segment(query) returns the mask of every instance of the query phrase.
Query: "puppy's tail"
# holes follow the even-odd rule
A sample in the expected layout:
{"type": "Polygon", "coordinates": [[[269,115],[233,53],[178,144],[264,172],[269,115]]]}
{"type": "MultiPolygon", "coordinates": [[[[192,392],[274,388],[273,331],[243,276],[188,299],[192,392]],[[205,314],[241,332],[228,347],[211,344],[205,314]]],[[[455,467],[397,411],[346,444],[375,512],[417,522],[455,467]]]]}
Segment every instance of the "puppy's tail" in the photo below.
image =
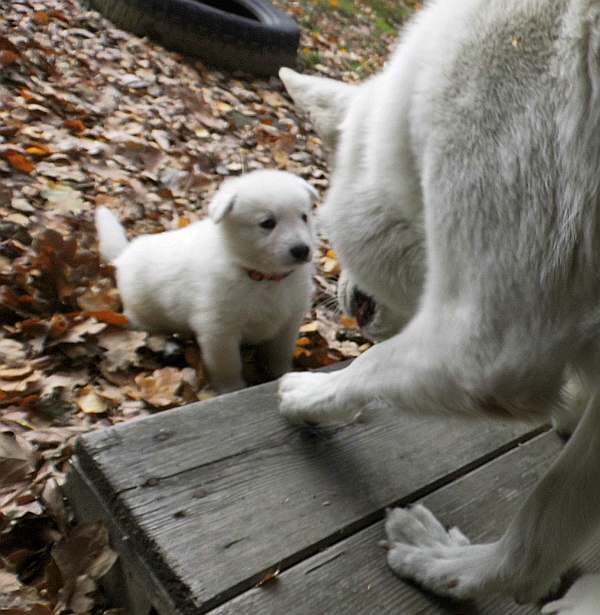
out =
{"type": "Polygon", "coordinates": [[[95,217],[95,221],[99,243],[99,250],[102,258],[108,262],[114,261],[124,250],[128,244],[128,240],[124,228],[120,223],[115,215],[108,209],[104,207],[100,207],[96,210],[95,217]]]}

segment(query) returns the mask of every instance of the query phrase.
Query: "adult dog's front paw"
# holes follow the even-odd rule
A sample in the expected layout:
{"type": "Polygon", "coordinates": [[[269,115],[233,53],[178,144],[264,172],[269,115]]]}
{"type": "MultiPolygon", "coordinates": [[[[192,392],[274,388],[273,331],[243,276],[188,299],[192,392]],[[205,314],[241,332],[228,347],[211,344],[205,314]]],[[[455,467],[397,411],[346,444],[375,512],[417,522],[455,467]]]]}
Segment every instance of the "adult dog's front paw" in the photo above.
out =
{"type": "Polygon", "coordinates": [[[327,422],[327,416],[335,401],[335,393],[332,386],[330,374],[303,372],[298,373],[289,373],[282,378],[279,385],[280,409],[281,414],[291,422],[299,424],[327,422]]]}

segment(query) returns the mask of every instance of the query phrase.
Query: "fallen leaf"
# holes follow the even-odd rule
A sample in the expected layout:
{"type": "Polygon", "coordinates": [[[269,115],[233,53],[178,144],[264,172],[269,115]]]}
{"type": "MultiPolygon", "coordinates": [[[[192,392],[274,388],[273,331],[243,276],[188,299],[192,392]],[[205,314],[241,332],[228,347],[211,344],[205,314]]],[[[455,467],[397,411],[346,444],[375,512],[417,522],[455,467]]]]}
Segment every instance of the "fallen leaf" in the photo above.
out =
{"type": "Polygon", "coordinates": [[[45,145],[36,143],[26,148],[27,153],[33,156],[41,157],[45,157],[49,156],[53,153],[51,149],[45,145]]]}
{"type": "Polygon", "coordinates": [[[106,349],[102,363],[105,368],[110,372],[118,371],[139,363],[139,356],[137,352],[145,343],[148,336],[147,332],[128,330],[121,331],[109,331],[105,332],[98,337],[98,345],[106,349]]]}
{"type": "Polygon", "coordinates": [[[340,318],[340,325],[345,328],[348,329],[358,329],[359,327],[357,320],[354,318],[343,314],[340,318]]]}
{"type": "MultiPolygon", "coordinates": [[[[121,305],[119,294],[117,289],[113,287],[105,288],[100,288],[97,286],[92,286],[83,293],[77,297],[77,302],[80,308],[91,315],[94,313],[117,312],[121,305]]],[[[98,320],[103,320],[103,319],[97,316],[98,320]]]]}
{"type": "Polygon", "coordinates": [[[12,167],[20,172],[29,174],[33,171],[35,167],[33,163],[26,157],[19,153],[13,150],[8,150],[2,154],[3,156],[12,167]]]}
{"type": "Polygon", "coordinates": [[[19,60],[20,56],[19,54],[13,51],[9,50],[0,50],[0,64],[4,66],[8,66],[15,63],[19,60]]]}
{"type": "MultiPolygon", "coordinates": [[[[15,592],[21,588],[22,584],[19,582],[16,574],[9,572],[5,570],[0,570],[0,595],[4,595],[6,596],[11,593],[15,592]]],[[[0,603],[0,609],[2,606],[0,603]]]]}
{"type": "Polygon", "coordinates": [[[18,49],[17,48],[7,37],[3,36],[0,35],[0,50],[13,51],[11,52],[18,53],[18,49]]]}
{"type": "Polygon", "coordinates": [[[81,392],[80,396],[77,397],[76,401],[80,409],[87,414],[105,414],[108,410],[108,406],[105,400],[96,393],[95,388],[88,384],[81,392]]]}
{"type": "Polygon", "coordinates": [[[69,535],[57,542],[52,549],[51,554],[60,574],[63,584],[59,592],[59,604],[78,613],[87,613],[93,605],[93,600],[89,597],[97,588],[96,581],[105,575],[113,566],[117,558],[117,554],[110,548],[108,532],[101,522],[80,525],[74,528],[69,535]]]}
{"type": "Polygon", "coordinates": [[[50,20],[50,16],[47,12],[43,11],[36,11],[32,16],[32,20],[38,25],[46,25],[48,24],[50,20]]]}
{"type": "Polygon", "coordinates": [[[31,374],[33,370],[31,366],[25,366],[17,368],[0,368],[0,379],[11,380],[20,379],[31,374]]]}
{"type": "Polygon", "coordinates": [[[84,316],[94,318],[99,321],[110,325],[124,327],[129,325],[129,319],[124,314],[115,312],[110,310],[91,310],[83,313],[84,316]]]}
{"type": "Polygon", "coordinates": [[[86,319],[71,326],[69,326],[66,332],[55,340],[54,344],[76,344],[85,341],[86,337],[96,335],[106,329],[107,325],[103,322],[99,322],[94,318],[86,318],[86,319]]]}
{"type": "Polygon", "coordinates": [[[135,382],[138,387],[140,398],[147,402],[151,405],[157,407],[164,407],[173,405],[177,403],[177,394],[182,384],[181,372],[178,369],[169,367],[155,370],[151,375],[141,374],[135,377],[135,382]]]}
{"type": "Polygon", "coordinates": [[[79,119],[68,119],[64,121],[65,128],[66,127],[74,132],[78,133],[85,132],[86,128],[85,124],[79,119]]]}
{"type": "Polygon", "coordinates": [[[41,196],[47,200],[49,206],[59,213],[67,214],[72,213],[80,213],[83,209],[84,203],[81,197],[81,193],[68,186],[57,183],[41,192],[41,196]]]}
{"type": "Polygon", "coordinates": [[[5,487],[13,485],[24,480],[34,471],[37,460],[37,455],[35,451],[28,442],[18,435],[9,431],[0,432],[0,487],[5,487]]]}
{"type": "Polygon", "coordinates": [[[269,583],[271,583],[277,580],[280,573],[280,569],[278,568],[268,572],[254,585],[258,588],[263,586],[269,583]]]}

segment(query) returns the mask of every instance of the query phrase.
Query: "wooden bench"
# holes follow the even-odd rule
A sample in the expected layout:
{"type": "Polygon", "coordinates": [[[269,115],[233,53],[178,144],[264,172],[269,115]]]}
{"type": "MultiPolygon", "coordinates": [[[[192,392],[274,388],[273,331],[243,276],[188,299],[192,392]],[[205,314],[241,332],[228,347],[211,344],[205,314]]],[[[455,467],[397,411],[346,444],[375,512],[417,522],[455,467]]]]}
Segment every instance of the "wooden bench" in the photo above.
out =
{"type": "MultiPolygon", "coordinates": [[[[505,599],[491,598],[475,603],[451,604],[397,579],[385,566],[385,553],[376,543],[383,538],[382,518],[386,507],[411,503],[422,498],[447,524],[456,524],[474,540],[498,538],[523,498],[559,453],[563,443],[551,430],[526,425],[416,417],[385,411],[369,414],[356,424],[336,429],[302,429],[291,426],[278,415],[275,383],[271,383],[86,435],[80,439],[66,489],[79,519],[105,521],[121,559],[107,580],[108,592],[133,615],[145,615],[152,609],[161,614],[253,615],[458,614],[506,615],[536,613],[536,609],[516,605],[505,599]]],[[[590,549],[583,558],[587,569],[600,563],[600,549],[590,549]]]]}

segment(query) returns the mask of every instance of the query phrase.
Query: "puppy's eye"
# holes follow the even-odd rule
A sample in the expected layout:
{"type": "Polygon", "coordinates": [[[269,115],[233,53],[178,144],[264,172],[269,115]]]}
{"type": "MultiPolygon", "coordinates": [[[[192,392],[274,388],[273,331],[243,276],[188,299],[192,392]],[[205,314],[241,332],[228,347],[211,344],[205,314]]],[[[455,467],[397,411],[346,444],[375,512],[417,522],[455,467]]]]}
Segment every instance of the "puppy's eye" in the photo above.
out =
{"type": "Polygon", "coordinates": [[[274,228],[276,228],[275,227],[277,223],[275,219],[276,218],[271,217],[262,221],[259,225],[262,228],[270,230],[274,228]]]}
{"type": "Polygon", "coordinates": [[[308,222],[308,218],[307,214],[302,214],[302,218],[303,222],[307,223],[308,222]]]}

